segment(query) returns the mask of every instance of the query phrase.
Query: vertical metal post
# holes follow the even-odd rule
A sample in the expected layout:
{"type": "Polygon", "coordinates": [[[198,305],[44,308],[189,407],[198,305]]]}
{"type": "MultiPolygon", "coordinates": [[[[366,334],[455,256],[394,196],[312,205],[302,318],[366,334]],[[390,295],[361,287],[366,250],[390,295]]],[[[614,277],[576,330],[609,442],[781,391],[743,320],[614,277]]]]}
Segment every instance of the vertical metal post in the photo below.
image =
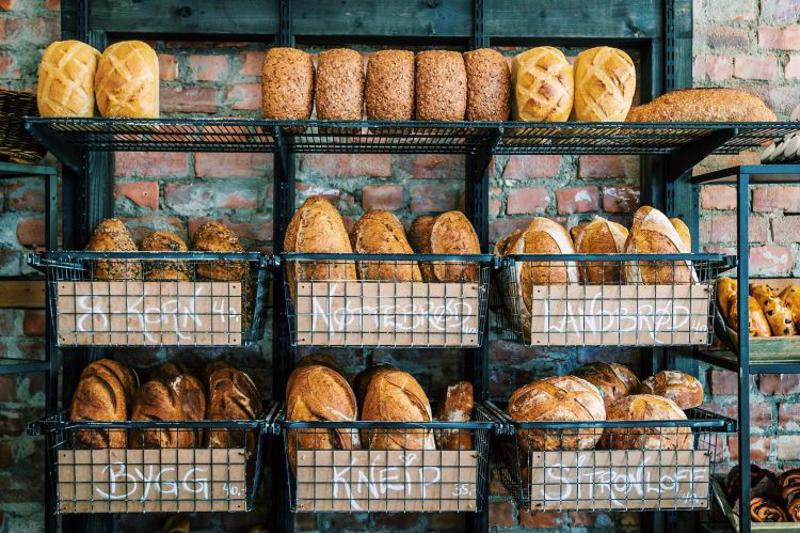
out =
{"type": "Polygon", "coordinates": [[[739,369],[738,381],[739,463],[741,469],[739,507],[740,533],[751,533],[750,504],[750,478],[749,474],[750,458],[750,402],[749,379],[750,375],[749,362],[749,313],[748,309],[749,297],[749,230],[748,226],[749,214],[749,175],[742,173],[737,177],[737,273],[738,285],[737,289],[739,369]]]}

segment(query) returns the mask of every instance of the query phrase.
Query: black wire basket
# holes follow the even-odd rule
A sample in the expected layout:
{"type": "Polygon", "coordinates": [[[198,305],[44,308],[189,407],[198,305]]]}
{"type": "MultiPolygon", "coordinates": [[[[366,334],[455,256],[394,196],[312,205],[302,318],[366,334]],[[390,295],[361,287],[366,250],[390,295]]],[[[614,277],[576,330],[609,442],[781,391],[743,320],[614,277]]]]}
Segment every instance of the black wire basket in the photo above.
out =
{"type": "Polygon", "coordinates": [[[286,253],[281,256],[285,274],[285,292],[290,331],[294,345],[341,346],[432,347],[479,347],[484,339],[490,275],[493,259],[492,255],[390,254],[330,254],[286,253]]]}
{"type": "Polygon", "coordinates": [[[711,501],[711,482],[722,445],[721,434],[735,431],[736,425],[733,420],[699,409],[686,410],[688,420],[572,422],[517,422],[509,417],[502,406],[488,401],[487,408],[506,428],[494,448],[497,452],[495,466],[499,477],[520,507],[530,511],[585,511],[604,510],[637,511],[675,509],[708,509],[711,501]]]}
{"type": "Polygon", "coordinates": [[[280,423],[286,448],[286,463],[291,509],[298,512],[480,512],[488,486],[489,442],[495,424],[483,407],[477,405],[472,421],[460,422],[435,421],[423,423],[376,421],[324,422],[288,421],[282,415],[280,423]]]}
{"type": "Polygon", "coordinates": [[[48,252],[31,255],[29,263],[46,272],[51,312],[49,318],[58,346],[208,346],[253,344],[263,338],[268,286],[268,270],[265,257],[258,253],[165,252],[77,252],[48,252]]]}
{"type": "Polygon", "coordinates": [[[56,508],[58,513],[108,513],[250,511],[261,473],[264,441],[277,411],[277,405],[271,405],[262,418],[255,420],[183,421],[127,421],[113,422],[69,421],[67,412],[58,412],[32,424],[29,428],[31,434],[44,434],[51,467],[49,472],[55,489],[56,508]]]}
{"type": "Polygon", "coordinates": [[[497,315],[496,327],[501,338],[536,346],[647,346],[706,345],[711,343],[713,335],[715,277],[733,265],[733,257],[719,254],[521,254],[503,257],[494,284],[492,306],[497,315]]]}

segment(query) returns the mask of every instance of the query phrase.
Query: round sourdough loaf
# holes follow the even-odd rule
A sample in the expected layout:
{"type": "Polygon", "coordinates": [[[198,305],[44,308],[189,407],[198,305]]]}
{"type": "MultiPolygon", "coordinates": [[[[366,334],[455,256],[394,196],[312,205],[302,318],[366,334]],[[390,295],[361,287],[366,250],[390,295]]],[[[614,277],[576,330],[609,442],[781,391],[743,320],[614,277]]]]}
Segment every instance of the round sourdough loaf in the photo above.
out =
{"type": "Polygon", "coordinates": [[[665,370],[659,372],[643,381],[638,391],[641,394],[652,394],[665,397],[673,401],[682,409],[688,409],[698,407],[703,403],[704,397],[703,385],[694,377],[690,375],[679,371],[671,370],[665,370]]]}
{"type": "Polygon", "coordinates": [[[619,49],[603,46],[582,51],[576,58],[574,65],[575,87],[575,100],[574,109],[577,120],[592,122],[620,122],[625,120],[632,103],[636,87],[636,72],[633,62],[628,54],[619,49]]]}
{"type": "Polygon", "coordinates": [[[313,108],[314,88],[314,65],[310,54],[294,48],[269,48],[266,53],[262,69],[262,114],[264,118],[280,120],[307,120],[310,116],[313,108]]]}
{"type": "Polygon", "coordinates": [[[512,61],[512,75],[514,91],[513,98],[514,119],[522,121],[567,121],[573,108],[574,90],[573,68],[559,49],[547,46],[530,49],[515,56],[512,61]]]}
{"type": "Polygon", "coordinates": [[[95,95],[98,109],[103,117],[146,118],[159,118],[159,65],[157,56],[152,47],[141,41],[123,41],[113,44],[105,49],[99,61],[95,77],[95,95]]]}
{"type": "Polygon", "coordinates": [[[466,119],[470,121],[481,121],[500,122],[508,120],[510,109],[510,98],[511,76],[507,60],[501,53],[489,48],[467,51],[463,55],[467,78],[467,98],[466,119]]]}
{"type": "MultiPolygon", "coordinates": [[[[128,398],[132,397],[133,378],[128,369],[123,365],[105,360],[100,360],[89,365],[82,373],[70,405],[69,419],[76,422],[87,421],[112,422],[127,420],[129,404],[128,398]]],[[[79,448],[101,449],[110,448],[118,449],[125,448],[127,444],[127,435],[125,429],[100,429],[96,430],[80,430],[75,433],[75,446],[79,448]]]]}
{"type": "MultiPolygon", "coordinates": [[[[414,254],[413,250],[406,237],[405,229],[395,215],[387,211],[381,210],[370,210],[361,217],[354,225],[350,233],[350,240],[354,252],[361,254],[414,254]]],[[[419,265],[414,261],[391,261],[361,261],[357,263],[357,271],[359,279],[375,281],[422,281],[419,265]]]]}
{"type": "Polygon", "coordinates": [[[420,51],[416,57],[416,120],[431,121],[463,121],[465,116],[467,97],[467,77],[463,58],[461,53],[452,51],[436,50],[420,51]]]}
{"type": "Polygon", "coordinates": [[[372,53],[369,57],[367,66],[365,96],[367,116],[369,120],[388,121],[407,121],[412,119],[414,115],[415,83],[415,60],[413,52],[406,50],[383,50],[372,53]]]}
{"type": "MultiPolygon", "coordinates": [[[[429,216],[419,217],[413,222],[409,232],[410,241],[415,252],[422,254],[442,254],[471,255],[480,253],[480,244],[475,230],[467,217],[461,211],[449,211],[433,217],[429,216]]],[[[429,282],[471,282],[478,281],[478,267],[476,263],[462,262],[422,262],[420,268],[423,280],[429,282]]]]}
{"type": "Polygon", "coordinates": [[[363,58],[359,52],[351,49],[336,48],[320,52],[317,58],[316,89],[316,109],[317,117],[321,120],[343,120],[348,121],[361,120],[364,106],[364,90],[365,78],[363,58]]]}
{"type": "Polygon", "coordinates": [[[631,393],[639,386],[639,381],[636,375],[627,367],[617,363],[596,362],[587,364],[577,368],[570,373],[573,375],[582,378],[596,386],[603,397],[606,409],[610,403],[631,393]]]}
{"type": "Polygon", "coordinates": [[[101,53],[95,49],[79,40],[55,41],[45,49],[39,67],[37,93],[37,102],[39,114],[44,117],[93,117],[95,109],[95,74],[101,53]]]}
{"type": "MultiPolygon", "coordinates": [[[[690,427],[624,427],[620,428],[606,428],[603,437],[603,446],[609,449],[657,450],[683,450],[692,448],[692,433],[690,427]]],[[[607,415],[609,421],[687,420],[687,418],[682,409],[670,399],[660,396],[648,394],[634,394],[615,401],[608,406],[607,415]]]]}
{"type": "MultiPolygon", "coordinates": [[[[207,416],[208,420],[253,420],[262,415],[263,407],[258,390],[249,376],[240,370],[230,366],[222,366],[210,373],[208,380],[209,395],[207,416]]],[[[207,446],[215,448],[236,448],[246,447],[251,453],[255,446],[255,436],[252,431],[245,432],[240,430],[234,431],[222,429],[212,429],[207,432],[207,446]]]]}

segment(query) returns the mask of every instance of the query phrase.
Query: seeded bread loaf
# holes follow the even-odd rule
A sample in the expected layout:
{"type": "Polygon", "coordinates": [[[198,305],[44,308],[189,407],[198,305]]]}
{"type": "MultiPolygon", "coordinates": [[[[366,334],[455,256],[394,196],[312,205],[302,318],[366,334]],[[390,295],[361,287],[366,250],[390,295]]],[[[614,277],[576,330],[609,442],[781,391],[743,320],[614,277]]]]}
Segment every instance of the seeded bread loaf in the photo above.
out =
{"type": "Polygon", "coordinates": [[[282,120],[307,120],[312,113],[314,90],[314,68],[311,56],[304,51],[292,48],[271,48],[266,52],[262,70],[262,114],[264,118],[282,120]]]}
{"type": "MultiPolygon", "coordinates": [[[[102,220],[95,229],[86,247],[87,251],[109,252],[120,251],[137,251],[136,245],[129,231],[121,220],[114,218],[102,220]]],[[[94,264],[93,280],[113,281],[141,279],[142,269],[139,261],[131,260],[96,260],[94,264]]]]}
{"type": "MultiPolygon", "coordinates": [[[[212,220],[205,223],[196,231],[193,237],[193,248],[198,251],[227,253],[235,253],[245,251],[236,234],[219,221],[212,220]]],[[[243,261],[220,260],[218,261],[204,261],[199,263],[196,268],[196,273],[199,278],[217,281],[243,281],[248,265],[243,261]]]]}
{"type": "Polygon", "coordinates": [[[508,62],[500,53],[492,49],[486,48],[465,52],[463,56],[467,78],[467,98],[466,119],[470,121],[488,121],[495,122],[508,120],[510,109],[511,77],[508,62]]]}
{"type": "Polygon", "coordinates": [[[338,48],[323,51],[318,55],[317,62],[316,85],[316,110],[317,118],[321,120],[361,120],[364,104],[364,83],[365,77],[362,55],[355,50],[338,48]]]}
{"type": "Polygon", "coordinates": [[[627,117],[627,122],[769,122],[777,120],[775,113],[758,97],[740,89],[726,88],[695,88],[675,90],[655,98],[652,102],[632,108],[627,117]]]}
{"type": "Polygon", "coordinates": [[[371,120],[394,121],[407,121],[412,119],[414,115],[415,83],[415,60],[413,52],[406,50],[381,50],[370,55],[367,68],[365,93],[367,117],[371,120]]]}
{"type": "MultiPolygon", "coordinates": [[[[188,266],[185,262],[173,261],[148,261],[144,263],[145,269],[145,280],[150,281],[190,281],[190,270],[188,266]]],[[[149,251],[184,252],[188,251],[187,245],[179,236],[172,232],[168,231],[156,231],[146,236],[142,241],[140,247],[142,251],[149,251]]]]}
{"type": "Polygon", "coordinates": [[[416,61],[416,120],[431,121],[463,121],[465,116],[467,97],[467,80],[466,71],[462,54],[457,52],[440,50],[430,50],[417,53],[416,61]]]}

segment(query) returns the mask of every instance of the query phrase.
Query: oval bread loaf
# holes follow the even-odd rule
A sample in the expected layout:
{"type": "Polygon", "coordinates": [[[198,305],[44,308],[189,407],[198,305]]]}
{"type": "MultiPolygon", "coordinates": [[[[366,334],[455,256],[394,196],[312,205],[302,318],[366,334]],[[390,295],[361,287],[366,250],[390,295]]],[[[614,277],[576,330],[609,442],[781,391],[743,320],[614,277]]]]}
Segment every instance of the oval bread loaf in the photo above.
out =
{"type": "Polygon", "coordinates": [[[452,51],[436,50],[426,50],[418,53],[416,57],[416,119],[424,121],[464,121],[467,101],[467,77],[463,58],[461,53],[452,51]]]}
{"type": "Polygon", "coordinates": [[[793,318],[797,327],[800,327],[800,285],[792,285],[786,287],[780,294],[779,296],[792,313],[793,318]]]}
{"type": "Polygon", "coordinates": [[[98,109],[103,117],[146,118],[158,118],[160,105],[159,100],[159,65],[157,55],[151,46],[141,41],[122,41],[111,45],[104,51],[99,61],[95,77],[95,95],[98,109]]]}
{"type": "MultiPolygon", "coordinates": [[[[195,233],[193,237],[193,248],[198,251],[234,253],[243,252],[244,248],[240,243],[236,234],[219,221],[210,220],[204,223],[195,233]]],[[[242,281],[246,276],[248,265],[242,261],[218,260],[220,261],[200,261],[196,267],[196,273],[199,278],[217,281],[242,281]]]]}
{"type": "Polygon", "coordinates": [[[512,61],[513,101],[514,119],[521,121],[567,121],[573,108],[574,92],[573,68],[559,49],[547,45],[530,49],[515,56],[512,61]]]}
{"type": "MultiPolygon", "coordinates": [[[[609,449],[655,450],[684,450],[692,448],[692,433],[689,427],[624,427],[620,428],[606,428],[603,438],[603,446],[609,449]]],[[[671,400],[665,397],[647,394],[634,394],[620,399],[610,404],[607,410],[607,420],[612,421],[681,420],[687,420],[686,414],[671,400]]]]}
{"type": "Polygon", "coordinates": [[[636,74],[633,62],[627,53],[619,49],[602,46],[586,50],[578,54],[574,62],[575,94],[574,112],[577,120],[592,122],[619,122],[624,121],[631,107],[636,87],[636,74]]]}
{"type": "Polygon", "coordinates": [[[699,407],[703,403],[704,397],[703,385],[693,376],[679,371],[671,370],[665,370],[659,372],[643,381],[639,389],[638,393],[643,394],[651,394],[668,398],[673,401],[682,409],[687,409],[699,407]]]}
{"type": "MultiPolygon", "coordinates": [[[[610,221],[598,216],[576,233],[575,246],[576,252],[582,254],[608,254],[623,253],[628,235],[628,230],[620,224],[610,221]]],[[[579,263],[581,278],[586,284],[618,284],[621,278],[620,263],[616,261],[593,261],[579,263]]]]}
{"type": "Polygon", "coordinates": [[[294,48],[271,48],[267,50],[262,68],[262,114],[264,118],[280,120],[307,120],[312,112],[314,92],[314,65],[310,54],[294,48]]]}
{"type": "MultiPolygon", "coordinates": [[[[95,229],[86,247],[88,251],[110,252],[117,251],[138,251],[132,236],[122,221],[115,218],[110,218],[102,221],[95,229]]],[[[142,270],[140,261],[130,260],[96,260],[94,264],[93,280],[111,281],[130,280],[136,280],[141,279],[142,270]]]]}
{"type": "MultiPolygon", "coordinates": [[[[131,412],[131,421],[195,421],[204,420],[206,413],[206,396],[202,385],[196,377],[186,374],[182,374],[165,381],[153,380],[147,382],[138,390],[131,412]]],[[[171,428],[130,430],[131,448],[160,449],[191,448],[201,444],[200,431],[195,429],[171,428]]]]}
{"type": "MultiPolygon", "coordinates": [[[[145,281],[190,281],[190,270],[188,264],[177,261],[149,261],[144,262],[145,268],[145,281]]],[[[141,251],[149,251],[156,252],[160,251],[175,252],[184,252],[188,251],[187,245],[179,236],[172,232],[168,231],[156,231],[146,236],[142,241],[140,247],[141,251]]]]}
{"type": "MultiPolygon", "coordinates": [[[[446,392],[445,399],[440,409],[439,420],[451,422],[467,422],[471,420],[474,406],[474,397],[472,383],[465,381],[461,381],[448,387],[446,392]]],[[[440,449],[445,450],[469,450],[473,449],[471,430],[443,429],[436,434],[440,449]]]]}
{"type": "MultiPolygon", "coordinates": [[[[685,250],[683,239],[668,218],[660,211],[650,206],[642,206],[636,211],[631,229],[625,247],[625,252],[635,254],[677,254],[685,250]]],[[[686,261],[627,261],[624,270],[627,282],[645,284],[689,284],[695,277],[692,268],[686,261]]]]}
{"type": "Polygon", "coordinates": [[[797,334],[792,314],[788,307],[784,305],[783,300],[774,296],[767,298],[762,307],[764,313],[770,326],[772,336],[792,336],[797,334]]]}
{"type": "Polygon", "coordinates": [[[737,283],[736,279],[728,277],[720,277],[717,283],[717,304],[721,314],[727,323],[728,317],[729,302],[731,298],[735,298],[737,293],[737,283]]]}
{"type": "Polygon", "coordinates": [[[364,399],[366,396],[370,382],[374,376],[383,371],[388,370],[395,370],[396,368],[388,362],[377,362],[358,373],[353,380],[353,387],[359,410],[359,419],[361,415],[360,412],[363,407],[364,399]]]}
{"type": "Polygon", "coordinates": [[[415,59],[413,51],[403,50],[381,50],[371,54],[368,60],[365,93],[367,118],[371,120],[384,121],[408,121],[414,117],[415,88],[415,59]]]}
{"type": "Polygon", "coordinates": [[[364,82],[365,78],[363,60],[360,53],[351,49],[338,48],[323,51],[319,53],[317,60],[316,91],[316,108],[317,118],[321,120],[361,120],[364,104],[364,82]]]}
{"type": "MultiPolygon", "coordinates": [[[[79,380],[71,401],[69,417],[70,421],[101,421],[106,422],[123,421],[127,419],[129,403],[127,399],[129,393],[126,386],[119,379],[117,369],[111,366],[101,365],[96,365],[79,380]]],[[[127,435],[125,429],[98,429],[94,430],[80,430],[75,433],[75,446],[79,448],[102,449],[110,448],[117,449],[125,448],[127,444],[127,435]]]]}
{"type": "MultiPolygon", "coordinates": [[[[263,407],[257,387],[246,373],[233,367],[222,365],[209,374],[207,386],[209,391],[207,416],[207,420],[254,420],[261,416],[263,407]]],[[[207,432],[207,440],[206,445],[213,448],[246,448],[249,454],[254,451],[256,434],[255,430],[245,431],[236,431],[212,429],[207,432]]]]}
{"type": "Polygon", "coordinates": [[[741,89],[725,88],[691,88],[671,91],[654,99],[652,102],[632,108],[626,120],[630,122],[768,122],[777,120],[775,113],[767,107],[761,99],[741,89]]]}
{"type": "Polygon", "coordinates": [[[101,56],[100,52],[87,44],[74,40],[52,42],[45,50],[39,66],[37,92],[37,103],[39,114],[43,117],[93,117],[95,113],[95,76],[98,62],[101,56]]]}
{"type": "Polygon", "coordinates": [[[467,78],[467,98],[466,119],[470,121],[481,121],[500,122],[508,120],[510,109],[511,75],[506,57],[491,48],[484,48],[465,52],[463,55],[467,78]]]}
{"type": "Polygon", "coordinates": [[[610,403],[631,393],[639,386],[639,381],[636,375],[627,367],[617,363],[596,362],[587,364],[577,368],[570,373],[573,375],[582,378],[596,386],[601,395],[607,408],[610,403]]]}
{"type": "MultiPolygon", "coordinates": [[[[413,222],[409,234],[411,243],[415,252],[421,254],[444,254],[471,255],[480,253],[480,243],[472,225],[465,215],[459,211],[449,211],[433,217],[426,216],[420,217],[413,222]]],[[[423,280],[429,282],[471,282],[478,281],[478,267],[476,263],[462,262],[421,262],[420,267],[423,280]]]]}
{"type": "MultiPolygon", "coordinates": [[[[392,213],[382,210],[370,210],[361,217],[354,225],[350,233],[351,244],[355,253],[364,254],[413,254],[413,250],[406,237],[405,231],[401,223],[392,213]]],[[[421,273],[416,261],[392,261],[361,261],[357,263],[357,271],[359,279],[377,281],[421,281],[421,273]]]]}

